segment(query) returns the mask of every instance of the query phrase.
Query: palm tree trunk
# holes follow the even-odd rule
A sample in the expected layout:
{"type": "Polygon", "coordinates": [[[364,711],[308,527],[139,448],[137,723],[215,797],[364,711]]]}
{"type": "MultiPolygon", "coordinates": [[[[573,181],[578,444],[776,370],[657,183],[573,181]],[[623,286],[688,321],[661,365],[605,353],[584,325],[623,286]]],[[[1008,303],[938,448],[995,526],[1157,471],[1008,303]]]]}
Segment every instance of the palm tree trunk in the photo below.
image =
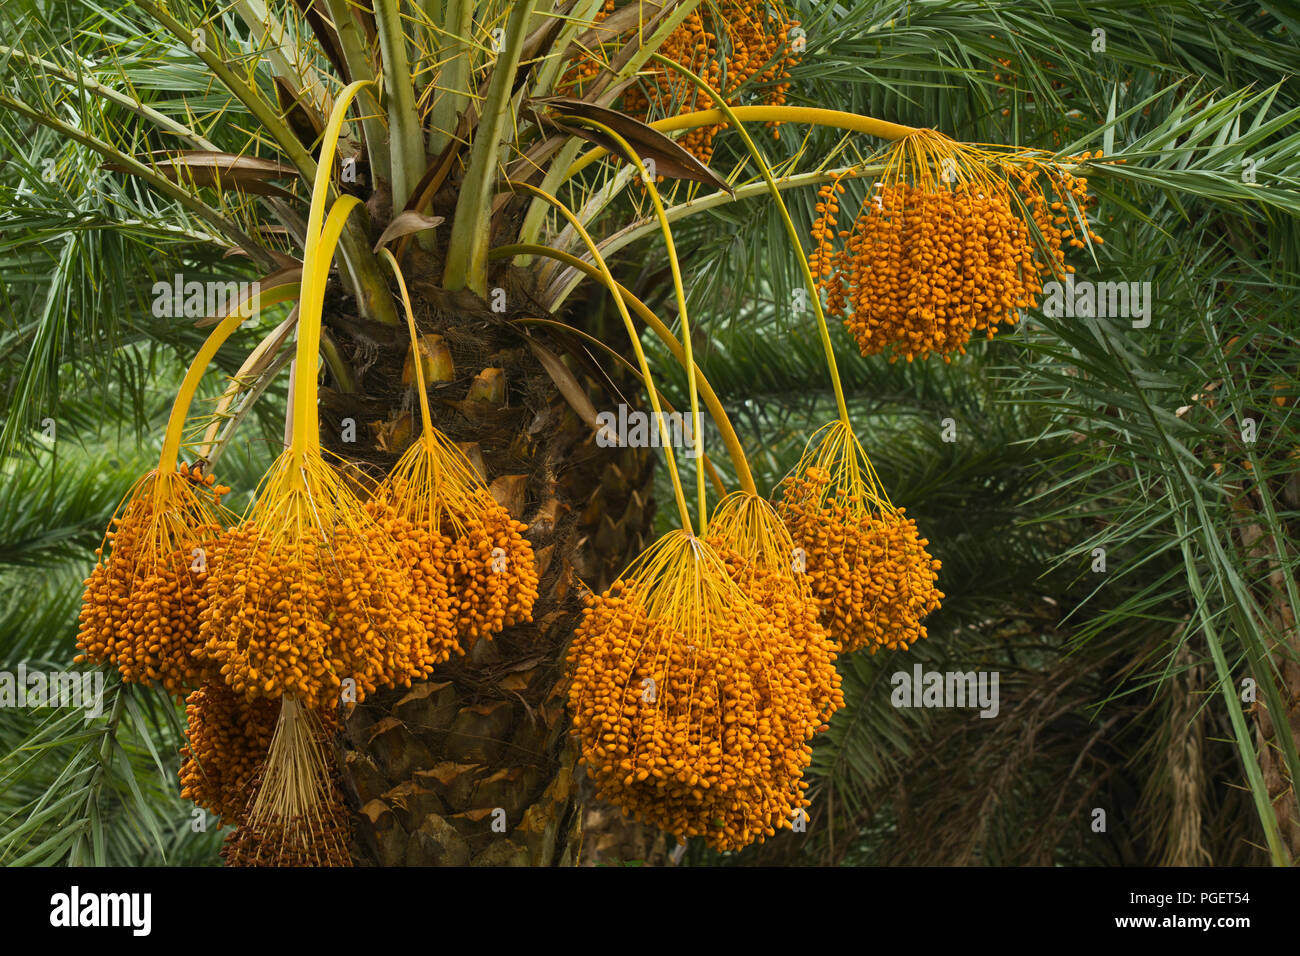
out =
{"type": "MultiPolygon", "coordinates": [[[[1300,818],[1297,814],[1296,781],[1292,780],[1286,761],[1277,744],[1278,729],[1275,723],[1279,718],[1287,721],[1293,739],[1300,739],[1300,640],[1293,611],[1288,601],[1284,574],[1288,573],[1277,560],[1279,544],[1288,547],[1268,531],[1262,518],[1253,519],[1265,509],[1257,506],[1256,495],[1274,494],[1268,482],[1262,482],[1256,491],[1241,496],[1234,503],[1235,510],[1247,519],[1238,530],[1241,547],[1252,559],[1262,562],[1269,570],[1264,586],[1269,590],[1263,608],[1272,629],[1287,646],[1268,648],[1277,663],[1288,713],[1273,715],[1262,700],[1257,700],[1251,711],[1255,719],[1260,768],[1276,813],[1282,838],[1293,862],[1300,859],[1300,818]]],[[[1275,508],[1293,511],[1300,501],[1293,481],[1282,486],[1275,508]]],[[[1272,674],[1255,674],[1256,682],[1275,679],[1272,674]]]]}
{"type": "MultiPolygon", "coordinates": [[[[417,279],[412,284],[420,331],[443,335],[455,361],[454,377],[429,387],[435,425],[464,446],[500,502],[528,526],[541,581],[532,623],[510,629],[441,666],[430,681],[372,696],[355,708],[344,724],[339,753],[347,794],[356,812],[352,855],[358,865],[567,865],[579,862],[582,830],[576,750],[568,733],[563,656],[582,608],[582,587],[603,590],[644,546],[653,514],[651,458],[646,449],[600,448],[508,319],[466,292],[452,296],[417,279]]],[[[322,438],[343,435],[347,417],[356,423],[357,443],[333,442],[335,449],[384,472],[395,462],[411,436],[412,389],[400,381],[407,337],[345,317],[344,303],[331,320],[358,385],[354,394],[331,393],[322,403],[322,438]]],[[[583,383],[598,409],[613,402],[593,374],[583,383]]],[[[512,288],[506,298],[523,309],[528,295],[512,288]]]]}
{"type": "Polygon", "coordinates": [[[674,846],[673,838],[654,827],[632,820],[620,809],[596,796],[589,777],[581,774],[579,796],[583,818],[583,839],[580,863],[585,866],[619,865],[634,864],[649,866],[671,865],[674,846]]]}

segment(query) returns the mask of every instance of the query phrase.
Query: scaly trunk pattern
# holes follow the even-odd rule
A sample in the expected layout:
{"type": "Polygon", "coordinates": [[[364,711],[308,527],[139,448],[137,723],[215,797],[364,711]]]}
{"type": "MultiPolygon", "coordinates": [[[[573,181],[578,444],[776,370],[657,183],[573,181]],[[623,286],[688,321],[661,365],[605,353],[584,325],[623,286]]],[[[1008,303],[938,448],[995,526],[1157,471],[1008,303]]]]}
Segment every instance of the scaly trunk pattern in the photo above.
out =
{"type": "MultiPolygon", "coordinates": [[[[449,294],[419,277],[433,272],[411,268],[409,276],[420,332],[442,334],[456,363],[453,378],[429,386],[435,425],[463,446],[500,502],[527,523],[540,575],[540,592],[531,623],[475,643],[468,653],[441,666],[430,681],[372,696],[352,710],[344,725],[338,757],[356,817],[352,855],[358,865],[565,865],[579,862],[582,819],[578,796],[581,774],[567,726],[563,654],[581,611],[583,586],[602,591],[649,541],[653,460],[645,449],[598,447],[591,429],[569,407],[510,319],[543,313],[529,303],[526,272],[504,293],[515,308],[497,314],[469,292],[449,294]]],[[[356,422],[356,443],[326,442],[380,474],[389,469],[419,428],[412,387],[402,384],[401,373],[408,346],[406,333],[357,321],[347,302],[335,300],[325,316],[358,381],[355,393],[323,392],[322,433],[326,440],[342,436],[348,418],[356,422]]],[[[583,384],[598,407],[613,400],[592,371],[583,384]]]]}

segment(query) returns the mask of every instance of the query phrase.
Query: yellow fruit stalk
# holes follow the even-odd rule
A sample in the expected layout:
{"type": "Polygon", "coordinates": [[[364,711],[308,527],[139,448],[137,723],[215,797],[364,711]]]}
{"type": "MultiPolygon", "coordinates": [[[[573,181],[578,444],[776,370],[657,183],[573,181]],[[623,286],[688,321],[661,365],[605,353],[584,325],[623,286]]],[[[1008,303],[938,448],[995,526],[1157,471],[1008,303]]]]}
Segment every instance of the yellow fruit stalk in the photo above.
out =
{"type": "Polygon", "coordinates": [[[324,291],[332,258],[348,215],[360,204],[356,197],[342,196],[324,217],[336,142],[348,104],[365,83],[355,82],[338,99],[327,130],[313,192],[304,259],[291,444],[272,465],[243,521],[220,539],[200,621],[201,654],[216,666],[225,681],[248,700],[292,696],[308,707],[325,710],[336,706],[345,694],[358,701],[382,686],[405,685],[432,672],[424,629],[399,545],[360,501],[350,482],[324,460],[320,445],[316,374],[324,291]]]}
{"type": "Polygon", "coordinates": [[[177,464],[184,425],[202,375],[219,348],[246,317],[247,311],[288,299],[297,293],[296,285],[284,285],[236,304],[210,335],[191,364],[174,401],[157,467],[136,482],[115,514],[93,570],[85,584],[77,643],[80,662],[115,664],[124,681],[161,687],[180,698],[212,675],[206,663],[194,656],[199,646],[196,623],[203,603],[203,591],[219,536],[231,517],[221,505],[221,497],[230,489],[216,484],[200,465],[177,464]]]}

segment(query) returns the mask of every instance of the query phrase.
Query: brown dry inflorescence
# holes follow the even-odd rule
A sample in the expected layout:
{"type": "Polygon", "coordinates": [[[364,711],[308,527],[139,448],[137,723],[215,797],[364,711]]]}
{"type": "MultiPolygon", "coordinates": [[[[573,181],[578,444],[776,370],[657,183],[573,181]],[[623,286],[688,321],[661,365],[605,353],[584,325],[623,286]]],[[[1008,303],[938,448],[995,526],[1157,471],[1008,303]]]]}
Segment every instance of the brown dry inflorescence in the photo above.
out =
{"type": "Polygon", "coordinates": [[[193,691],[186,700],[186,744],[181,750],[181,795],[228,823],[239,816],[251,795],[253,783],[267,757],[280,706],[279,701],[263,700],[247,701],[222,683],[213,682],[193,691]]]}
{"type": "Polygon", "coordinates": [[[288,696],[282,701],[265,764],[249,786],[251,793],[237,819],[237,826],[226,838],[220,855],[228,866],[324,867],[352,865],[348,849],[351,833],[351,816],[344,801],[339,773],[328,751],[327,740],[338,726],[335,710],[313,711],[288,696]]]}
{"type": "Polygon", "coordinates": [[[182,463],[181,469],[161,477],[153,471],[138,482],[114,519],[104,547],[96,551],[98,561],[85,585],[77,640],[78,662],[110,663],[117,667],[124,681],[159,686],[180,698],[211,676],[210,669],[193,655],[198,645],[198,619],[204,602],[204,588],[216,542],[226,518],[219,498],[230,489],[214,484],[212,477],[182,463]]]}
{"type": "MultiPolygon", "coordinates": [[[[738,849],[793,825],[806,804],[802,774],[812,756],[809,741],[840,699],[823,667],[829,662],[801,642],[781,614],[749,599],[730,575],[744,576],[746,562],[735,554],[699,541],[700,578],[652,581],[637,573],[615,583],[606,593],[591,596],[567,658],[574,674],[569,696],[574,732],[580,739],[582,757],[599,795],[637,819],[683,837],[698,836],[718,850],[738,849]],[[675,614],[672,606],[691,592],[704,594],[700,605],[675,614]],[[665,587],[676,592],[664,604],[651,592],[665,587]]],[[[751,592],[758,600],[772,599],[763,577],[750,578],[751,592]]]]}
{"type": "Polygon", "coordinates": [[[351,818],[339,792],[314,816],[298,816],[287,819],[237,827],[224,840],[220,855],[226,866],[233,867],[349,867],[353,864],[347,848],[351,835],[351,818]]]}
{"type": "Polygon", "coordinates": [[[923,619],[938,607],[944,595],[936,586],[940,563],[927,552],[928,542],[903,510],[865,493],[836,484],[830,471],[812,465],[785,480],[778,509],[796,544],[805,551],[807,575],[827,630],[846,652],[866,648],[873,653],[880,648],[904,650],[927,635],[923,619]]]}

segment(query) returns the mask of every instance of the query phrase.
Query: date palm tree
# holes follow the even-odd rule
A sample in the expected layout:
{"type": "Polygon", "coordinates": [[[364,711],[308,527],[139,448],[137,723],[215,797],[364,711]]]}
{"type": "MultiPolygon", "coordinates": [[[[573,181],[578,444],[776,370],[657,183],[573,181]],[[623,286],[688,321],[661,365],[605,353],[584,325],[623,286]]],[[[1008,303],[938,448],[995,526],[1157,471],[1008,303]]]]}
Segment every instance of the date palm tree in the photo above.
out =
{"type": "MultiPolygon", "coordinates": [[[[1249,5],[1155,4],[1103,10],[1050,2],[785,3],[565,0],[25,3],[6,6],[0,54],[7,409],[0,445],[15,516],[0,557],[17,582],[43,564],[42,601],[8,608],[6,659],[67,661],[77,570],[155,436],[163,394],[207,336],[208,308],[187,315],[185,284],[239,280],[305,290],[312,197],[361,199],[342,229],[319,328],[321,443],[376,478],[389,471],[420,428],[413,367],[426,374],[433,424],[463,447],[496,499],[527,525],[541,580],[532,616],[409,688],[373,695],[349,713],[336,740],[360,864],[556,864],[579,861],[589,794],[566,719],[564,658],[586,590],[603,591],[666,523],[692,524],[685,488],[729,490],[773,492],[821,421],[850,415],[885,479],[934,540],[947,600],[916,649],[841,657],[847,703],[813,754],[810,835],[788,832],[737,859],[915,862],[1227,862],[1300,857],[1294,700],[1300,688],[1295,617],[1295,337],[1288,334],[1300,265],[1294,23],[1249,5]],[[950,364],[862,358],[804,286],[819,187],[844,180],[854,201],[868,201],[884,147],[917,128],[938,128],[958,141],[1031,148],[1088,176],[1101,236],[1071,261],[1086,279],[1152,283],[1150,322],[1046,307],[950,364]],[[918,661],[943,670],[1002,670],[1005,710],[973,747],[968,714],[890,708],[889,675],[918,661]],[[708,412],[703,458],[655,469],[652,449],[606,446],[596,415],[621,403],[708,412]],[[398,262],[419,331],[414,349],[387,256],[398,262]],[[1100,806],[1117,836],[1092,838],[1088,815],[1100,806]],[[1254,808],[1249,828],[1227,818],[1245,792],[1254,808]],[[107,418],[124,434],[70,442],[107,418]],[[928,836],[936,816],[947,821],[943,855],[928,836]],[[329,121],[352,103],[333,143],[329,121]]],[[[5,719],[3,858],[8,862],[211,859],[215,839],[171,792],[178,712],[165,698],[113,681],[103,718],[5,719]]],[[[278,444],[297,307],[288,302],[257,313],[214,359],[229,381],[205,380],[186,445],[246,495],[278,444]]]]}

